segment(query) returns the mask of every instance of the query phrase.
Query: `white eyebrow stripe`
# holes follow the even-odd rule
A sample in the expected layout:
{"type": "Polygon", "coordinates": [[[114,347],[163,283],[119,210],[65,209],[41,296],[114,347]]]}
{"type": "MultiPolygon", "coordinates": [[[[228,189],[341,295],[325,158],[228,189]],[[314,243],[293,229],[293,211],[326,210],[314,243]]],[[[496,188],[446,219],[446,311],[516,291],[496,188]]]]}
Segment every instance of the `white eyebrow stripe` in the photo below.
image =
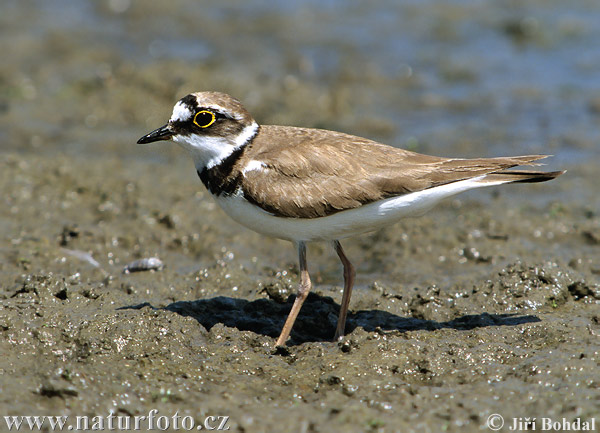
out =
{"type": "Polygon", "coordinates": [[[191,110],[187,106],[187,105],[180,102],[177,102],[174,107],[172,115],[170,120],[171,122],[178,121],[182,122],[187,121],[191,119],[193,114],[191,110]]]}
{"type": "Polygon", "coordinates": [[[243,169],[241,173],[245,175],[247,172],[257,170],[261,171],[267,167],[265,163],[261,161],[255,160],[250,160],[243,169]]]}

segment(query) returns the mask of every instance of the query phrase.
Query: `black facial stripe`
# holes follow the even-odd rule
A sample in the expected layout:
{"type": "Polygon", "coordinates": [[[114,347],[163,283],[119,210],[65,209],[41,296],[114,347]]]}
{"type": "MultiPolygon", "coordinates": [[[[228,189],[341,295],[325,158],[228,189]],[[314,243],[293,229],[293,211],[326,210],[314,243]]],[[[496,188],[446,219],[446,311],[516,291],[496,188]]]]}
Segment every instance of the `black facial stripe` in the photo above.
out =
{"type": "Polygon", "coordinates": [[[243,131],[244,125],[234,120],[232,120],[226,117],[224,117],[217,120],[208,127],[202,128],[194,124],[193,121],[171,121],[170,125],[174,135],[189,136],[193,134],[215,137],[230,137],[235,136],[243,131]]]}
{"type": "Polygon", "coordinates": [[[191,121],[182,121],[176,120],[178,121],[170,121],[169,123],[173,132],[174,132],[174,135],[190,135],[192,131],[190,125],[191,121]]]}
{"type": "Polygon", "coordinates": [[[169,123],[175,135],[189,136],[193,133],[209,134],[208,130],[215,130],[215,123],[219,121],[222,120],[236,120],[231,117],[212,108],[198,107],[196,103],[196,99],[188,96],[182,99],[180,102],[184,103],[187,109],[191,111],[193,114],[191,118],[187,120],[171,120],[169,123]],[[206,129],[201,129],[193,123],[195,114],[204,110],[212,112],[215,116],[215,122],[206,129]]]}

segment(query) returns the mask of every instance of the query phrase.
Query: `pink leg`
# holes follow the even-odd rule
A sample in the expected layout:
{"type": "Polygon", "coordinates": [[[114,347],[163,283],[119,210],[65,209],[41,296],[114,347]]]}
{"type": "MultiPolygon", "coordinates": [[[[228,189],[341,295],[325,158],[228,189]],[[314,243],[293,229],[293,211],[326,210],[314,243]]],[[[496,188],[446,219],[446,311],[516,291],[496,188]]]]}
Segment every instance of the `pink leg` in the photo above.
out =
{"type": "Polygon", "coordinates": [[[339,241],[335,240],[334,243],[334,247],[343,265],[344,277],[344,288],[338,321],[334,338],[334,341],[340,340],[344,335],[346,321],[348,309],[355,278],[355,269],[346,256],[339,241]]]}
{"type": "Polygon", "coordinates": [[[294,303],[285,323],[281,333],[276,343],[276,346],[283,346],[287,340],[293,327],[294,323],[303,304],[311,289],[311,283],[307,269],[306,250],[305,242],[297,242],[297,247],[299,256],[300,276],[300,283],[294,303]]]}

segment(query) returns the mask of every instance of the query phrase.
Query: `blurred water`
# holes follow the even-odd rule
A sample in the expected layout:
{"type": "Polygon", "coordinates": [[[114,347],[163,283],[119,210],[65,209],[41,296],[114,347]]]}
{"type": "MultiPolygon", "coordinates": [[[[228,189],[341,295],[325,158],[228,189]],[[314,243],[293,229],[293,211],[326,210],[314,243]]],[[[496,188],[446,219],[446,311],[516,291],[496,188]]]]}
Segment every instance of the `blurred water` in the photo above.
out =
{"type": "MultiPolygon", "coordinates": [[[[54,0],[4,0],[0,10],[0,36],[6,61],[1,78],[3,100],[10,100],[15,92],[10,88],[23,83],[12,75],[19,73],[34,83],[37,98],[44,98],[44,87],[77,76],[77,62],[69,65],[70,71],[42,82],[38,72],[55,61],[56,34],[69,41],[68,51],[108,52],[143,69],[174,58],[196,64],[214,64],[216,70],[233,75],[238,83],[247,77],[249,87],[258,86],[257,93],[290,75],[302,84],[312,83],[323,88],[345,85],[356,97],[345,114],[359,120],[363,111],[394,126],[390,130],[369,135],[396,145],[421,144],[420,150],[446,155],[459,150],[484,156],[523,152],[553,152],[562,163],[574,164],[599,157],[600,93],[600,3],[596,0],[565,2],[554,0],[515,1],[507,0],[416,0],[368,2],[342,0],[273,2],[204,2],[181,0],[168,3],[127,0],[82,1],[54,0]],[[47,58],[37,55],[29,57],[23,51],[48,43],[47,58]],[[469,148],[483,143],[485,148],[469,148]]],[[[9,149],[14,137],[1,133],[9,149]]],[[[76,148],[83,153],[92,149],[84,145],[76,148]]],[[[348,132],[361,133],[359,123],[348,132]]],[[[27,113],[27,105],[21,107],[21,117],[27,113]]],[[[18,102],[8,104],[13,111],[18,102]]]]}

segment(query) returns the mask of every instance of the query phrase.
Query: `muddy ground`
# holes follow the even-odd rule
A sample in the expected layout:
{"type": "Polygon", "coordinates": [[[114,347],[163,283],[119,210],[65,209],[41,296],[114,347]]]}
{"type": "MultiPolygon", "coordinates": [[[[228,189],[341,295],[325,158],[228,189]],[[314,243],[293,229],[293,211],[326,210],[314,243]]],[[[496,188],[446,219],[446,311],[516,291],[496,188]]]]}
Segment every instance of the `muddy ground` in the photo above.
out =
{"type": "Polygon", "coordinates": [[[324,244],[309,247],[309,264],[316,287],[302,310],[286,351],[274,352],[273,345],[289,309],[298,278],[293,247],[286,242],[264,239],[235,225],[209,200],[186,159],[174,166],[109,159],[78,160],[74,158],[4,155],[1,164],[3,245],[1,251],[1,299],[0,334],[3,412],[8,414],[139,415],[158,408],[160,414],[191,416],[198,422],[208,415],[228,415],[232,431],[460,431],[466,426],[476,431],[493,412],[511,416],[590,417],[598,414],[599,300],[599,215],[584,204],[565,207],[553,202],[541,207],[513,203],[519,192],[531,187],[540,194],[553,185],[517,186],[495,198],[487,195],[447,202],[433,213],[345,243],[358,268],[358,285],[352,299],[347,336],[342,343],[331,342],[341,297],[341,270],[333,252],[324,244]],[[123,274],[123,267],[135,259],[158,256],[165,265],[163,270],[123,274]]]}
{"type": "MultiPolygon", "coordinates": [[[[497,413],[505,418],[504,432],[518,417],[600,421],[600,209],[597,192],[598,145],[592,125],[598,126],[598,93],[561,90],[570,111],[565,115],[538,93],[517,89],[456,97],[443,92],[449,86],[481,90],[486,77],[473,65],[450,67],[436,87],[418,70],[389,77],[369,64],[361,71],[343,62],[337,74],[321,75],[289,59],[296,56],[292,39],[286,39],[285,53],[268,76],[251,64],[234,68],[222,55],[196,60],[160,57],[140,61],[118,52],[119,37],[100,39],[94,29],[44,30],[45,39],[17,30],[25,22],[39,30],[45,20],[33,12],[35,2],[11,3],[3,20],[3,40],[16,34],[1,73],[0,232],[0,415],[147,416],[154,409],[171,421],[175,414],[203,427],[215,427],[228,416],[226,427],[235,432],[489,431],[486,422],[498,427],[497,413]],[[235,224],[209,198],[186,154],[171,143],[135,146],[138,137],[166,122],[175,99],[201,88],[224,90],[242,98],[260,122],[328,127],[439,155],[482,156],[525,153],[555,153],[547,170],[568,169],[568,173],[547,184],[505,186],[456,196],[421,218],[407,220],[374,233],[342,242],[358,273],[345,340],[332,342],[342,289],[342,268],[329,244],[308,245],[309,268],[315,288],[302,309],[285,351],[272,348],[292,303],[299,275],[293,245],[262,237],[235,224]],[[122,273],[131,261],[157,256],[165,266],[155,271],[122,273]],[[547,126],[539,130],[520,129],[528,117],[547,126]],[[375,107],[381,102],[398,110],[384,116],[375,107]],[[403,130],[389,118],[410,119],[403,130]],[[505,112],[498,108],[507,97],[514,105],[505,112]],[[535,111],[544,105],[546,121],[535,111]]],[[[103,24],[117,14],[139,36],[149,28],[145,3],[109,2],[94,12],[103,24]]],[[[546,50],[554,34],[538,22],[539,33],[509,19],[493,31],[536,52],[546,50]]],[[[270,14],[249,24],[237,15],[223,15],[229,26],[212,25],[216,47],[223,48],[236,30],[280,32],[270,14]]],[[[477,8],[442,10],[432,37],[442,44],[468,19],[485,21],[477,8]]],[[[147,7],[154,17],[170,11],[154,4],[147,7]]],[[[196,23],[178,11],[184,29],[196,23]]],[[[8,429],[2,417],[0,431],[8,429]]]]}

